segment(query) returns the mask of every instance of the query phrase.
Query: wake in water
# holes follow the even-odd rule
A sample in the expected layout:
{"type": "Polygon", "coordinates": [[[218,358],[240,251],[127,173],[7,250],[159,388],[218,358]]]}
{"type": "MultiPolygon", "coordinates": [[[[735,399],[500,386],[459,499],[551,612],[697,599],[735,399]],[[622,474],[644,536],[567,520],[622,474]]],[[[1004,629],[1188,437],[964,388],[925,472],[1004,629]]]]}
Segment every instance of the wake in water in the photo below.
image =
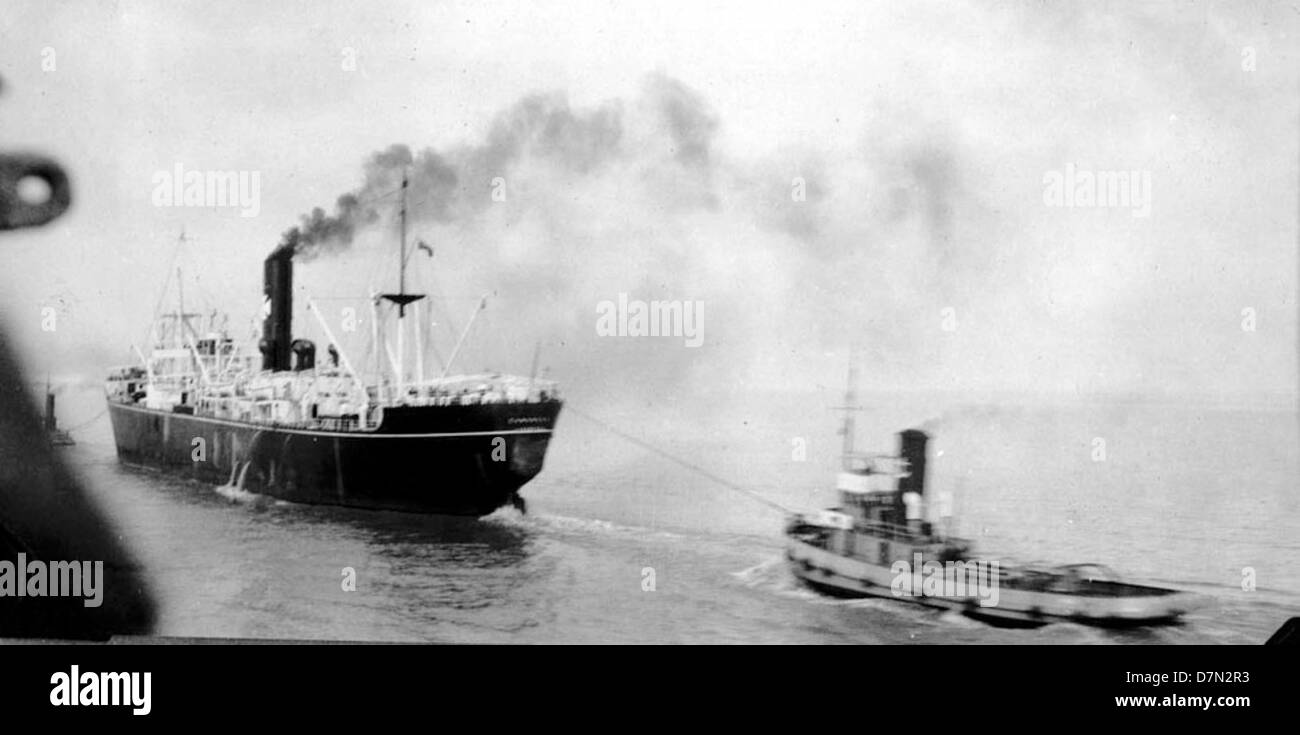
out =
{"type": "Polygon", "coordinates": [[[513,508],[503,507],[482,518],[481,522],[562,536],[616,536],[633,537],[640,540],[679,540],[686,537],[677,533],[638,526],[620,524],[600,519],[575,517],[542,513],[523,514],[513,508]]]}
{"type": "Polygon", "coordinates": [[[820,594],[800,583],[796,577],[790,573],[783,557],[772,557],[744,570],[732,573],[733,577],[740,581],[745,587],[815,604],[849,608],[857,608],[892,613],[901,613],[903,609],[894,601],[878,598],[841,598],[820,594]]]}
{"type": "Polygon", "coordinates": [[[266,496],[244,490],[236,486],[228,484],[223,484],[213,488],[216,493],[235,504],[246,505],[271,505],[274,499],[269,498],[266,496]]]}

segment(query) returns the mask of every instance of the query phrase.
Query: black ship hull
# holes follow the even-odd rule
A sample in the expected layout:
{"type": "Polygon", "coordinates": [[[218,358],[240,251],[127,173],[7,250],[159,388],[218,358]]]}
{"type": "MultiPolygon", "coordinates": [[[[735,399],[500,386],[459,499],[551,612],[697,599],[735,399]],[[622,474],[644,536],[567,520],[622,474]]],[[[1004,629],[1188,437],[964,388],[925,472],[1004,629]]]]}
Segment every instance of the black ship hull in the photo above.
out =
{"type": "Polygon", "coordinates": [[[212,484],[232,483],[244,490],[294,502],[479,517],[517,499],[520,488],[540,472],[561,403],[553,400],[539,403],[505,403],[453,406],[389,407],[379,428],[373,431],[327,431],[247,423],[109,401],[109,410],[119,458],[125,462],[160,468],[212,484]]]}

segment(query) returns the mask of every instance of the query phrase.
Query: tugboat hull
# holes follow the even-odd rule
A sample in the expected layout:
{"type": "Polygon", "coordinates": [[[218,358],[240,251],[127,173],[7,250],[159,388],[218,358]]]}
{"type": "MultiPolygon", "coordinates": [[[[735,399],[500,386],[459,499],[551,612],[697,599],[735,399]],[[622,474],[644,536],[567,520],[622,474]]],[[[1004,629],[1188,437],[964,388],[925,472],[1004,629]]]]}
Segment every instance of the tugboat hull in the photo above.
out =
{"type": "Polygon", "coordinates": [[[801,582],[822,593],[840,597],[881,597],[958,611],[971,618],[994,625],[1010,627],[1035,627],[1054,622],[1070,622],[1107,627],[1122,627],[1173,623],[1184,614],[1203,606],[1205,600],[1199,596],[1174,590],[1112,582],[1097,582],[1076,591],[1025,588],[1030,584],[1009,574],[1007,580],[999,583],[997,605],[980,607],[977,596],[900,596],[893,593],[894,574],[890,567],[844,556],[796,538],[787,540],[787,556],[792,572],[801,582]]]}
{"type": "Polygon", "coordinates": [[[517,500],[519,489],[540,471],[560,406],[558,400],[538,403],[509,403],[446,407],[390,407],[380,428],[372,431],[324,431],[247,423],[110,402],[109,409],[119,458],[124,462],[154,467],[213,484],[229,483],[242,489],[293,502],[480,517],[517,500]]]}

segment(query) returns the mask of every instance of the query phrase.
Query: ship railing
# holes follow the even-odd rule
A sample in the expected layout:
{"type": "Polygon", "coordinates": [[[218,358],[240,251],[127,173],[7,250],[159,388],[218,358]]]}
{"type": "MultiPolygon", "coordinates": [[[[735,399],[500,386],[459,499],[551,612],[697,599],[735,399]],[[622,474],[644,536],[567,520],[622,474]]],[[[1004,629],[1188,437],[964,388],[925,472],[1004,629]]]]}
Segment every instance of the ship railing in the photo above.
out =
{"type": "Polygon", "coordinates": [[[121,366],[112,368],[109,373],[107,380],[138,380],[147,376],[147,371],[141,366],[136,366],[121,366]]]}
{"type": "Polygon", "coordinates": [[[325,417],[316,419],[312,422],[312,428],[315,428],[326,431],[339,431],[343,432],[360,430],[360,425],[359,418],[355,416],[343,416],[341,417],[325,417]]]}
{"type": "Polygon", "coordinates": [[[395,405],[412,406],[446,406],[506,404],[510,405],[539,403],[545,400],[552,400],[556,398],[548,395],[544,399],[539,396],[527,397],[518,397],[501,394],[490,392],[454,393],[450,394],[440,393],[419,394],[410,393],[404,398],[400,396],[396,397],[395,405]]]}
{"type": "Polygon", "coordinates": [[[432,378],[406,384],[406,388],[421,391],[440,391],[444,393],[473,393],[492,392],[510,396],[522,396],[516,402],[534,400],[542,394],[549,396],[558,394],[558,382],[546,379],[532,379],[521,376],[497,373],[479,373],[432,378]]]}
{"type": "Polygon", "coordinates": [[[829,532],[835,530],[850,530],[866,532],[892,539],[899,539],[915,537],[919,535],[909,527],[897,524],[873,521],[867,521],[857,518],[853,518],[851,523],[842,526],[838,525],[828,525],[816,514],[797,514],[789,520],[788,524],[794,526],[805,526],[829,532]]]}
{"type": "Polygon", "coordinates": [[[842,455],[842,464],[845,470],[851,472],[900,477],[906,477],[910,472],[907,462],[903,457],[881,453],[871,453],[853,452],[842,455]]]}
{"type": "Polygon", "coordinates": [[[358,416],[332,417],[320,417],[313,419],[294,419],[288,418],[259,416],[255,414],[237,417],[241,420],[268,429],[288,429],[345,432],[365,432],[372,431],[377,424],[373,424],[369,427],[362,425],[358,416]]]}
{"type": "Polygon", "coordinates": [[[406,387],[404,393],[392,396],[391,401],[395,405],[422,406],[476,405],[485,404],[526,404],[559,400],[559,395],[553,384],[539,387],[531,391],[517,384],[466,380],[450,381],[427,381],[406,387]]]}
{"type": "Polygon", "coordinates": [[[908,525],[877,521],[870,521],[858,519],[853,523],[856,530],[863,531],[895,540],[913,540],[943,538],[941,534],[925,534],[919,529],[908,525]]]}

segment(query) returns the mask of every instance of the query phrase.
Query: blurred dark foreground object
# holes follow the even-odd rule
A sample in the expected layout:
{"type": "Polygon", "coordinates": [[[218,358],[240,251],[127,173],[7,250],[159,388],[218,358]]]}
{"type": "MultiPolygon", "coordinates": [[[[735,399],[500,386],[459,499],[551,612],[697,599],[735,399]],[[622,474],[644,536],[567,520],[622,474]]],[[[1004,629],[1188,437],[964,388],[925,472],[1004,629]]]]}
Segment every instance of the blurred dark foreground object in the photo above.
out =
{"type": "Polygon", "coordinates": [[[1300,646],[1300,617],[1293,617],[1288,620],[1266,641],[1266,645],[1277,645],[1300,646]]]}
{"type": "MultiPolygon", "coordinates": [[[[5,335],[0,330],[0,638],[27,637],[87,640],[104,640],[115,634],[140,634],[150,632],[156,614],[139,567],[121,545],[70,472],[65,469],[52,448],[5,335]],[[62,575],[64,596],[48,596],[59,566],[69,563],[92,571],[93,579],[76,578],[80,585],[67,585],[76,576],[68,569],[62,575]],[[44,577],[40,588],[28,583],[29,570],[44,577]],[[19,591],[43,591],[42,596],[19,595],[19,591]],[[95,573],[96,562],[102,563],[102,574],[95,573]]],[[[40,225],[57,218],[72,201],[67,176],[58,164],[41,156],[0,154],[0,231],[40,225]],[[25,188],[24,180],[36,179],[36,199],[25,188]]]]}
{"type": "MultiPolygon", "coordinates": [[[[149,632],[155,614],[140,569],[122,547],[71,474],[62,465],[51,446],[4,336],[0,333],[0,560],[17,566],[20,553],[29,567],[33,562],[48,570],[57,562],[87,562],[102,562],[102,575],[92,580],[81,579],[83,592],[93,580],[102,598],[98,607],[86,607],[87,594],[55,597],[16,596],[17,578],[0,588],[0,637],[32,637],[103,640],[115,634],[149,632]]],[[[25,576],[25,570],[13,569],[14,576],[25,576]]],[[[45,589],[48,593],[51,580],[46,579],[45,589]]]]}
{"type": "Polygon", "coordinates": [[[56,163],[44,157],[25,154],[0,154],[0,230],[8,230],[44,224],[56,218],[65,211],[70,202],[70,186],[66,175],[56,163]]]}

